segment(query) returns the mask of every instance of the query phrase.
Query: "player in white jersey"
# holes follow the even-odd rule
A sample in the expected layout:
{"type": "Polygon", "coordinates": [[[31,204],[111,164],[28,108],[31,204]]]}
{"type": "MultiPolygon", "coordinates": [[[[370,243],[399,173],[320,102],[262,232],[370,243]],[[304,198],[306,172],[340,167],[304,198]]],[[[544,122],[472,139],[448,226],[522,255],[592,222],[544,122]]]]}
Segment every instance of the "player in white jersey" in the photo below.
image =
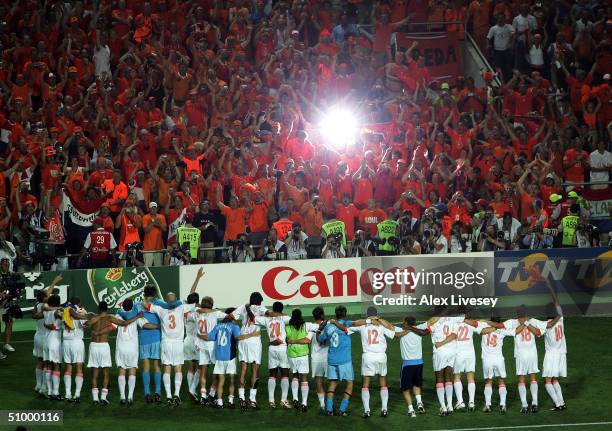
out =
{"type": "Polygon", "coordinates": [[[60,298],[58,295],[51,295],[43,309],[43,319],[46,330],[46,336],[44,344],[43,358],[46,363],[47,371],[45,375],[47,388],[47,396],[53,400],[60,400],[59,388],[60,384],[60,371],[62,340],[62,328],[63,324],[61,319],[60,298]]]}
{"type": "MultiPolygon", "coordinates": [[[[269,316],[256,316],[255,321],[258,325],[265,326],[267,330],[269,340],[268,361],[269,376],[268,385],[269,407],[274,409],[276,406],[274,393],[275,391],[277,378],[281,378],[281,391],[280,406],[286,408],[292,408],[287,399],[288,387],[289,363],[287,353],[286,335],[285,326],[291,318],[282,314],[284,306],[280,301],[273,302],[272,311],[269,316]]],[[[296,375],[291,384],[293,390],[295,385],[295,395],[300,384],[296,375]]],[[[296,401],[296,397],[294,397],[294,404],[296,401]]]]}
{"type": "Polygon", "coordinates": [[[464,316],[445,316],[446,309],[440,309],[436,311],[436,316],[428,321],[433,347],[433,356],[432,361],[436,379],[436,392],[440,406],[440,416],[447,416],[453,412],[453,406],[452,402],[453,394],[453,386],[452,382],[453,374],[453,370],[456,354],[456,341],[458,328],[458,324],[464,321],[464,316]]]}
{"type": "Polygon", "coordinates": [[[525,380],[526,375],[530,377],[530,390],[532,398],[531,412],[538,412],[538,390],[537,373],[539,373],[538,362],[538,356],[536,344],[536,337],[541,337],[546,328],[546,322],[541,321],[528,317],[526,307],[520,306],[517,310],[517,319],[512,319],[504,322],[505,327],[514,333],[514,354],[516,362],[516,373],[518,377],[518,390],[521,402],[521,413],[529,413],[525,380]]]}
{"type": "MultiPolygon", "coordinates": [[[[238,357],[240,364],[239,392],[240,406],[242,410],[249,407],[258,408],[256,400],[259,368],[261,363],[262,350],[261,337],[249,337],[239,341],[238,346],[238,357]],[[251,378],[251,386],[249,396],[249,402],[246,401],[245,394],[246,374],[250,363],[252,369],[251,378]]],[[[237,307],[232,313],[232,320],[241,320],[242,324],[240,334],[243,335],[259,332],[259,327],[255,321],[256,317],[265,315],[267,310],[261,305],[263,298],[259,292],[253,292],[250,296],[248,304],[243,304],[237,307]]]]}
{"type": "Polygon", "coordinates": [[[491,412],[493,379],[497,376],[500,401],[500,411],[502,414],[506,413],[506,399],[507,391],[505,383],[506,373],[505,362],[503,354],[503,339],[507,336],[513,337],[513,332],[509,330],[505,329],[498,316],[493,316],[489,322],[480,321],[479,324],[481,339],[481,353],[483,372],[483,376],[485,380],[484,394],[485,400],[485,405],[482,412],[488,413],[491,412]]]}
{"type": "MultiPolygon", "coordinates": [[[[136,383],[136,373],[138,366],[138,354],[139,350],[138,333],[138,328],[153,329],[158,329],[160,325],[148,323],[143,317],[117,330],[115,360],[118,371],[118,384],[120,396],[120,405],[132,406],[133,402],[133,396],[136,383]],[[127,400],[126,397],[126,370],[128,374],[127,383],[128,389],[127,400]]],[[[122,302],[122,310],[115,317],[122,321],[127,320],[136,313],[132,299],[129,298],[122,302]]]]}
{"type": "Polygon", "coordinates": [[[198,337],[197,337],[195,346],[198,353],[200,394],[200,403],[203,405],[214,404],[218,378],[213,374],[209,393],[207,390],[207,379],[208,365],[215,365],[215,353],[214,355],[215,342],[201,339],[199,335],[206,335],[216,326],[218,321],[226,318],[226,313],[213,309],[214,305],[213,298],[206,296],[201,299],[200,309],[191,313],[191,318],[195,319],[195,324],[198,337]]]}
{"type": "MultiPolygon", "coordinates": [[[[196,349],[196,343],[198,331],[196,326],[196,322],[193,310],[185,315],[185,336],[183,344],[184,354],[184,359],[187,363],[188,368],[187,373],[188,392],[194,401],[198,401],[197,388],[200,379],[199,368],[199,353],[196,349]]],[[[198,304],[200,300],[198,292],[196,294],[197,287],[204,274],[203,267],[200,267],[193,282],[190,293],[187,297],[187,304],[198,304]]]]}
{"type": "Polygon", "coordinates": [[[564,322],[561,309],[557,301],[555,304],[551,303],[547,306],[547,312],[548,318],[544,335],[545,343],[545,355],[543,363],[543,370],[542,375],[545,380],[545,387],[554,404],[552,410],[556,411],[565,410],[566,408],[560,384],[558,379],[567,377],[566,344],[564,322]]]}
{"type": "MultiPolygon", "coordinates": [[[[466,317],[462,322],[458,322],[456,344],[456,352],[455,361],[453,366],[454,380],[453,384],[457,401],[455,406],[455,410],[462,410],[466,408],[463,398],[463,385],[461,379],[461,374],[465,372],[466,376],[468,389],[468,411],[475,411],[475,398],[476,388],[474,376],[476,361],[475,352],[473,342],[473,333],[480,333],[478,321],[469,319],[466,317]]],[[[458,314],[463,315],[465,312],[465,307],[461,307],[458,314]]]]}
{"type": "Polygon", "coordinates": [[[408,414],[413,418],[417,416],[412,403],[412,398],[410,392],[412,390],[415,396],[417,405],[417,411],[421,414],[425,413],[424,405],[422,401],[421,392],[423,377],[422,337],[430,333],[427,323],[416,325],[416,319],[411,316],[406,316],[402,328],[395,327],[395,337],[400,339],[400,351],[403,362],[402,363],[400,381],[402,393],[408,409],[408,414]]]}
{"type": "Polygon", "coordinates": [[[371,414],[369,402],[370,398],[369,387],[371,378],[377,375],[379,376],[381,403],[381,417],[387,417],[388,401],[389,394],[386,382],[387,368],[387,358],[386,353],[387,345],[386,338],[394,339],[395,335],[394,326],[378,317],[376,308],[372,306],[367,308],[365,321],[354,321],[349,330],[349,334],[359,332],[361,337],[362,351],[362,362],[361,373],[363,378],[362,393],[362,402],[364,410],[363,418],[369,418],[371,414]]]}
{"type": "Polygon", "coordinates": [[[36,330],[34,338],[33,351],[33,355],[36,359],[36,370],[35,368],[36,382],[35,391],[45,395],[47,394],[46,379],[46,375],[47,369],[44,360],[44,352],[46,336],[48,331],[44,324],[43,308],[57,283],[63,279],[58,273],[47,288],[36,291],[36,296],[37,302],[32,312],[32,316],[36,321],[36,330]]]}
{"type": "Polygon", "coordinates": [[[166,303],[159,301],[147,304],[148,311],[155,313],[160,318],[162,335],[161,340],[161,361],[164,367],[163,382],[167,397],[167,403],[170,405],[181,405],[180,390],[182,383],[182,366],[184,362],[184,345],[185,323],[185,315],[194,310],[197,304],[184,304],[178,300],[174,293],[170,292],[166,296],[166,303]],[[174,368],[174,397],[172,393],[171,378],[171,372],[174,368]]]}
{"type": "MultiPolygon", "coordinates": [[[[193,310],[185,314],[185,337],[183,341],[184,358],[188,368],[187,374],[188,392],[194,401],[199,401],[199,397],[197,393],[197,388],[200,380],[199,365],[199,353],[196,348],[198,329],[197,330],[196,311],[193,310]]],[[[198,293],[191,293],[187,298],[187,304],[194,304],[194,306],[199,306],[199,297],[198,293]]]]}
{"type": "Polygon", "coordinates": [[[182,366],[185,361],[185,349],[184,344],[186,317],[198,307],[197,299],[194,295],[198,285],[204,274],[203,268],[200,267],[189,292],[187,304],[177,300],[176,294],[172,292],[166,293],[166,303],[156,300],[152,302],[145,298],[146,307],[148,311],[157,314],[161,322],[161,362],[164,367],[162,379],[166,393],[168,405],[181,405],[180,392],[182,381],[182,366]],[[174,367],[174,396],[172,395],[171,372],[174,367]]]}
{"type": "Polygon", "coordinates": [[[106,405],[110,404],[107,398],[110,376],[109,370],[112,365],[111,352],[110,346],[108,343],[108,333],[119,327],[127,326],[143,317],[143,312],[139,313],[130,319],[122,320],[108,314],[108,305],[105,301],[101,301],[98,305],[99,314],[88,320],[86,324],[92,331],[92,340],[89,347],[89,351],[87,367],[92,369],[92,395],[94,406],[99,404],[106,405]],[[98,383],[98,376],[101,369],[103,376],[102,390],[99,392],[98,383]]]}
{"type": "Polygon", "coordinates": [[[325,407],[325,393],[323,381],[327,374],[327,359],[328,347],[327,343],[320,344],[317,336],[319,335],[322,329],[321,325],[326,324],[323,307],[316,307],[312,312],[315,324],[319,326],[311,335],[311,343],[310,347],[311,359],[311,375],[315,379],[317,395],[321,410],[324,411],[325,407]]]}
{"type": "Polygon", "coordinates": [[[81,300],[77,297],[73,297],[64,311],[65,315],[67,313],[71,322],[71,328],[67,324],[63,325],[63,336],[62,351],[63,361],[65,365],[64,377],[65,397],[69,402],[80,402],[80,395],[84,380],[83,371],[83,366],[85,358],[85,348],[83,340],[84,336],[84,325],[88,316],[85,311],[81,306],[81,300]],[[74,393],[72,393],[72,383],[73,367],[76,368],[74,393]]]}

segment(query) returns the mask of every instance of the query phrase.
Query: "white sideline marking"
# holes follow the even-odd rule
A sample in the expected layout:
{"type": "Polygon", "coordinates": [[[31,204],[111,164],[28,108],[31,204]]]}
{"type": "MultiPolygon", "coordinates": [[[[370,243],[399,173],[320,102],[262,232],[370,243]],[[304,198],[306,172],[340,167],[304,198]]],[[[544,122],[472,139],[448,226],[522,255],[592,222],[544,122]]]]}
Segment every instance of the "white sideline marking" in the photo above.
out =
{"type": "Polygon", "coordinates": [[[557,424],[526,425],[509,426],[489,427],[467,428],[456,428],[448,429],[428,430],[430,431],[471,431],[494,430],[519,429],[537,429],[541,428],[564,427],[572,427],[595,426],[612,425],[612,422],[590,422],[588,423],[579,423],[557,424]]]}

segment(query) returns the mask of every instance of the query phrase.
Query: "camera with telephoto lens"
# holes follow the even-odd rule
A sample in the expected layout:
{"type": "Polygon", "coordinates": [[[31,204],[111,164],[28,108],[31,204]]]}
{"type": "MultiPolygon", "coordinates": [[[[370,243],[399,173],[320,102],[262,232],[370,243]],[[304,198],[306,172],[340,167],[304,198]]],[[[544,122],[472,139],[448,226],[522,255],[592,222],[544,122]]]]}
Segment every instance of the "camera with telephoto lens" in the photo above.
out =
{"type": "Polygon", "coordinates": [[[386,241],[389,245],[396,247],[400,244],[400,239],[394,236],[390,236],[386,241]]]}
{"type": "Polygon", "coordinates": [[[143,250],[143,244],[140,242],[131,242],[133,243],[129,243],[126,247],[126,255],[127,259],[133,260],[136,256],[138,252],[143,250]]]}
{"type": "Polygon", "coordinates": [[[428,239],[433,236],[433,231],[430,229],[426,229],[423,231],[423,235],[424,239],[428,239]]]}
{"type": "Polygon", "coordinates": [[[371,240],[374,243],[378,245],[383,245],[387,242],[385,238],[381,238],[377,236],[372,236],[368,235],[367,239],[371,240]]]}
{"type": "Polygon", "coordinates": [[[15,273],[5,273],[0,275],[0,309],[9,310],[8,314],[14,318],[23,318],[23,313],[18,304],[18,300],[25,292],[26,285],[19,274],[15,273]]]}
{"type": "Polygon", "coordinates": [[[576,225],[576,230],[582,233],[592,233],[595,227],[591,224],[585,223],[580,223],[576,225]]]}
{"type": "Polygon", "coordinates": [[[343,236],[341,232],[334,232],[329,235],[328,240],[332,246],[337,247],[342,243],[342,240],[343,236]]]}
{"type": "Polygon", "coordinates": [[[496,235],[497,235],[497,240],[501,241],[505,241],[505,232],[501,230],[499,231],[498,231],[496,235]]]}
{"type": "Polygon", "coordinates": [[[43,270],[47,271],[51,270],[52,265],[58,262],[56,256],[62,256],[67,252],[64,244],[57,243],[50,240],[50,232],[46,229],[28,226],[28,230],[33,246],[33,253],[31,254],[32,264],[40,264],[43,270]]]}

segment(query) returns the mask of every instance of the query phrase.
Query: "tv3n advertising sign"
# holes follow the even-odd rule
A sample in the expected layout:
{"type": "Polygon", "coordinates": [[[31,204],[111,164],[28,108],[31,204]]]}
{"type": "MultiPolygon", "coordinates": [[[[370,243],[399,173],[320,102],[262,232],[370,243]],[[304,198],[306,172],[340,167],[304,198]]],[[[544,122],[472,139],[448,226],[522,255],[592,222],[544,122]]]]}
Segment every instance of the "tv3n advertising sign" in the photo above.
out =
{"type": "Polygon", "coordinates": [[[144,287],[149,284],[155,286],[160,297],[170,291],[179,292],[179,271],[177,267],[148,268],[107,268],[84,270],[75,270],[56,272],[27,272],[22,275],[26,284],[25,293],[20,303],[23,310],[31,310],[36,301],[36,291],[48,287],[58,273],[63,277],[56,287],[63,303],[75,296],[80,298],[83,305],[88,311],[95,311],[99,302],[103,300],[107,302],[111,311],[119,308],[124,300],[130,298],[136,302],[141,301],[144,287]]]}

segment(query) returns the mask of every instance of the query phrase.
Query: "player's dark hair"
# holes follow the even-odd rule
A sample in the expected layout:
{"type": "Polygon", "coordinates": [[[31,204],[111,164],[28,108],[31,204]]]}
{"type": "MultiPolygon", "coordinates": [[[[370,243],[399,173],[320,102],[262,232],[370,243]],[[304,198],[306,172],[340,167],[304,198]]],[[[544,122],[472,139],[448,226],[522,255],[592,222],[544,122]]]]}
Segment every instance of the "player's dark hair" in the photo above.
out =
{"type": "Polygon", "coordinates": [[[214,304],[214,302],[213,298],[209,296],[206,296],[202,298],[201,302],[201,306],[204,308],[213,308],[214,304]]]}
{"type": "Polygon", "coordinates": [[[447,307],[446,305],[437,305],[434,307],[433,314],[433,315],[437,317],[446,315],[447,307]]]}
{"type": "Polygon", "coordinates": [[[322,307],[318,306],[312,310],[312,312],[313,318],[316,320],[324,320],[324,311],[322,307]]]}
{"type": "Polygon", "coordinates": [[[301,310],[298,308],[292,310],[291,319],[290,317],[289,324],[297,330],[299,330],[305,323],[304,319],[303,318],[301,310]]]}
{"type": "Polygon", "coordinates": [[[143,292],[144,297],[156,297],[157,295],[157,290],[155,286],[150,284],[144,287],[144,294],[143,292]]]}
{"type": "Polygon", "coordinates": [[[101,301],[98,305],[98,311],[101,312],[106,312],[108,309],[108,305],[105,301],[101,301]]]}
{"type": "Polygon", "coordinates": [[[232,315],[236,308],[234,307],[230,307],[225,310],[226,315],[227,315],[222,321],[222,323],[227,323],[232,321],[233,320],[231,315],[232,315]]]}
{"type": "Polygon", "coordinates": [[[133,300],[130,298],[128,298],[124,300],[122,304],[122,307],[124,311],[128,311],[132,310],[133,306],[133,300]]]}
{"type": "Polygon", "coordinates": [[[457,315],[468,315],[468,308],[464,305],[462,304],[457,307],[457,315]]]}
{"type": "Polygon", "coordinates": [[[373,306],[371,306],[367,308],[366,313],[367,317],[373,317],[378,315],[377,309],[373,306]]]}
{"type": "Polygon", "coordinates": [[[406,316],[404,319],[404,323],[407,325],[411,326],[415,326],[416,324],[416,318],[413,316],[406,316]]]}
{"type": "Polygon", "coordinates": [[[498,323],[502,322],[501,321],[501,317],[497,314],[493,314],[491,317],[491,321],[498,323]]]}
{"type": "Polygon", "coordinates": [[[47,294],[45,290],[43,289],[41,289],[36,291],[36,300],[39,302],[43,302],[47,296],[47,294]]]}
{"type": "Polygon", "coordinates": [[[273,303],[272,310],[279,313],[283,311],[284,306],[282,302],[278,301],[277,301],[273,303]]]}
{"type": "Polygon", "coordinates": [[[249,299],[249,303],[246,305],[246,309],[248,318],[249,321],[254,322],[255,318],[255,316],[251,309],[251,305],[259,305],[263,302],[263,298],[260,292],[252,292],[249,299]]]}
{"type": "Polygon", "coordinates": [[[342,319],[346,317],[347,311],[346,307],[341,305],[335,308],[335,314],[337,319],[342,319]]]}
{"type": "Polygon", "coordinates": [[[516,311],[518,319],[519,318],[528,316],[527,315],[527,307],[523,304],[519,306],[516,311]]]}
{"type": "Polygon", "coordinates": [[[558,314],[557,309],[554,303],[550,302],[546,305],[546,315],[548,319],[554,319],[558,314]]]}
{"type": "Polygon", "coordinates": [[[59,296],[60,295],[51,295],[48,299],[48,301],[47,302],[49,306],[54,307],[59,307],[61,304],[61,300],[59,296]]]}
{"type": "Polygon", "coordinates": [[[76,296],[75,296],[71,298],[69,302],[74,305],[76,305],[80,306],[81,302],[80,298],[76,296]]]}
{"type": "Polygon", "coordinates": [[[199,294],[195,292],[190,294],[189,294],[187,298],[187,303],[190,304],[195,304],[199,303],[199,294]]]}

